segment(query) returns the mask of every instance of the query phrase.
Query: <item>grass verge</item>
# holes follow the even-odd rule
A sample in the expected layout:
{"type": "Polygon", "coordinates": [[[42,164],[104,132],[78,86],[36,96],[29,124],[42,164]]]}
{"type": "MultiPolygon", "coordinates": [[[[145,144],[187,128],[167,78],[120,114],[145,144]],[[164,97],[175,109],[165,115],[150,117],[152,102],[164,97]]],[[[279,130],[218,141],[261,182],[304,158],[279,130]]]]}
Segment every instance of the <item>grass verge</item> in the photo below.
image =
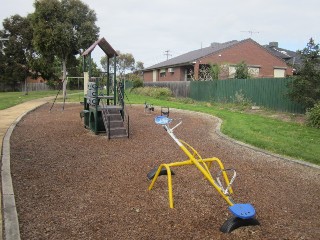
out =
{"type": "Polygon", "coordinates": [[[126,93],[131,103],[135,103],[142,104],[147,102],[156,106],[168,106],[168,107],[188,110],[206,113],[222,118],[223,122],[221,131],[225,134],[235,139],[266,150],[275,153],[310,162],[316,164],[320,165],[320,129],[311,128],[304,125],[290,122],[286,122],[268,117],[253,114],[249,114],[244,112],[235,110],[233,111],[223,109],[220,104],[217,106],[203,102],[197,102],[186,99],[159,99],[128,93],[126,93]]]}
{"type": "MultiPolygon", "coordinates": [[[[0,92],[0,110],[8,108],[22,103],[28,101],[35,99],[51,96],[56,96],[58,92],[59,91],[53,90],[49,90],[51,91],[31,91],[26,95],[22,92],[0,92]]],[[[74,94],[79,92],[79,90],[68,90],[67,92],[70,97],[74,94]]],[[[59,98],[62,98],[62,91],[60,91],[59,98]]]]}

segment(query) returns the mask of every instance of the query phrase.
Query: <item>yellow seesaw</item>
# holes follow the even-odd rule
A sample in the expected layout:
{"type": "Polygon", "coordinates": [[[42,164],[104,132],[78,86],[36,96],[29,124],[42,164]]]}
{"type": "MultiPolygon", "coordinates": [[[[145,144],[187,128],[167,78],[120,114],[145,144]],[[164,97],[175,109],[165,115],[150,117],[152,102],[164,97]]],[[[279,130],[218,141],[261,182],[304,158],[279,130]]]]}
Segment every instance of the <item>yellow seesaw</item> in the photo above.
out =
{"type": "Polygon", "coordinates": [[[160,175],[167,175],[168,179],[168,186],[169,204],[170,208],[174,207],[172,187],[172,177],[173,173],[171,170],[172,167],[179,167],[187,165],[195,165],[195,166],[218,192],[229,205],[229,209],[233,215],[233,216],[224,223],[220,229],[223,232],[228,233],[237,228],[242,226],[255,225],[259,225],[259,223],[255,217],[256,212],[253,206],[249,203],[243,204],[235,203],[231,197],[233,190],[231,186],[235,179],[236,175],[236,171],[233,169],[225,169],[221,161],[215,157],[203,159],[195,149],[187,143],[177,138],[174,133],[173,130],[183,122],[180,122],[175,126],[171,128],[169,125],[173,120],[165,116],[159,116],[155,118],[155,123],[159,125],[163,125],[164,128],[170,136],[187,156],[189,160],[162,164],[160,166],[150,171],[147,176],[152,181],[148,190],[152,190],[156,181],[160,175]],[[220,169],[218,176],[215,180],[209,170],[213,162],[216,162],[220,169]],[[227,171],[233,171],[233,177],[229,180],[227,173],[227,171]],[[222,174],[224,181],[225,188],[220,180],[220,174],[222,174]]]}

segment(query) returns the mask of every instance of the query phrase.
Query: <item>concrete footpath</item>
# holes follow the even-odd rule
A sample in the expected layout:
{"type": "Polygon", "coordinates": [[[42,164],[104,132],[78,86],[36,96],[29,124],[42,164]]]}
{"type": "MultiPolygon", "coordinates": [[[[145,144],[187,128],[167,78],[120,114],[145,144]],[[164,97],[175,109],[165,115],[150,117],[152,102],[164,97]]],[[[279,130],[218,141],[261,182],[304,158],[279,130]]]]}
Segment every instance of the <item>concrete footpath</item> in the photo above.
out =
{"type": "Polygon", "coordinates": [[[10,137],[13,130],[15,126],[23,116],[29,112],[50,101],[55,97],[47,97],[43,98],[29,101],[0,111],[0,144],[1,148],[0,150],[2,162],[1,172],[2,188],[2,193],[0,196],[1,209],[0,214],[1,227],[0,230],[0,240],[4,239],[9,240],[16,240],[20,239],[19,225],[18,220],[17,212],[16,211],[15,200],[12,183],[10,165],[10,137]],[[4,229],[1,228],[4,226],[4,229]]]}

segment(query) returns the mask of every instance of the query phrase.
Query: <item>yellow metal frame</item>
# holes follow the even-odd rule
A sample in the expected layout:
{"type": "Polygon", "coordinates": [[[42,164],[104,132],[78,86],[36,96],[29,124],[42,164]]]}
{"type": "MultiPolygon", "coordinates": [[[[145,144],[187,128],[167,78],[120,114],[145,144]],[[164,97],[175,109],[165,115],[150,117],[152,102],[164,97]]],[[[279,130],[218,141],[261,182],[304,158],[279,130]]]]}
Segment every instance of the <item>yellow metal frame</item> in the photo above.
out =
{"type": "MultiPolygon", "coordinates": [[[[234,205],[233,201],[231,200],[230,196],[224,193],[222,188],[216,183],[211,174],[209,170],[213,162],[217,162],[222,172],[223,177],[227,186],[229,186],[230,182],[224,167],[221,161],[217,157],[203,159],[195,149],[187,143],[181,140],[179,140],[181,143],[180,147],[183,152],[187,155],[189,159],[185,161],[169,163],[167,164],[161,164],[158,169],[149,187],[151,191],[163,167],[166,169],[168,178],[168,190],[169,204],[170,208],[174,208],[173,196],[172,189],[172,178],[171,167],[178,167],[188,165],[195,165],[204,176],[209,182],[220,194],[224,199],[230,206],[234,205]]],[[[232,195],[233,191],[230,185],[229,192],[232,195]]]]}

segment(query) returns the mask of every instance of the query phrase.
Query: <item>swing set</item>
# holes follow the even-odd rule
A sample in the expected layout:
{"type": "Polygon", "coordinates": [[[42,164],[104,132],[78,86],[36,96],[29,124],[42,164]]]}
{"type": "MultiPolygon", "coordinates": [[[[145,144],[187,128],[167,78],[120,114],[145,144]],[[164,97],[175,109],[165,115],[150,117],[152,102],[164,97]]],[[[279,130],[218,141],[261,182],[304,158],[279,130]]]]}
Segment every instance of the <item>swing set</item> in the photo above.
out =
{"type": "Polygon", "coordinates": [[[160,175],[167,175],[169,202],[169,207],[174,208],[172,184],[172,176],[175,173],[170,169],[173,167],[180,167],[188,165],[193,165],[202,173],[204,177],[229,205],[229,209],[232,215],[221,227],[220,230],[225,233],[229,233],[235,229],[242,226],[255,225],[259,225],[258,221],[255,217],[256,212],[254,207],[248,203],[237,203],[230,197],[233,193],[232,185],[236,177],[236,173],[235,169],[225,169],[221,161],[215,157],[203,159],[197,151],[192,146],[176,137],[173,131],[176,128],[183,122],[181,121],[173,127],[169,126],[173,119],[171,119],[166,116],[159,116],[155,118],[155,123],[163,126],[167,133],[187,156],[189,160],[162,164],[160,166],[150,171],[147,175],[148,179],[153,181],[149,186],[149,190],[152,190],[156,181],[160,175]],[[215,180],[209,171],[213,163],[216,163],[220,169],[220,172],[215,180]],[[226,172],[232,172],[232,177],[230,181],[226,172]],[[220,181],[221,174],[224,181],[220,181]]]}

